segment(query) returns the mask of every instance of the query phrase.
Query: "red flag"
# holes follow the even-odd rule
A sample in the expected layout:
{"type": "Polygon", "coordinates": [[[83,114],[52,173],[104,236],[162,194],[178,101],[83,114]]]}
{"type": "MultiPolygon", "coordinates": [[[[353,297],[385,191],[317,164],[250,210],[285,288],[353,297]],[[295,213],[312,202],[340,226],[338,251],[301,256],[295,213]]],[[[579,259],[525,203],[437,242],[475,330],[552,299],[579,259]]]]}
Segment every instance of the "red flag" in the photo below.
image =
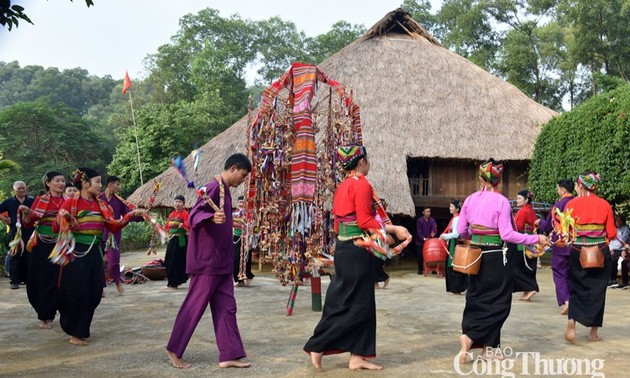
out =
{"type": "Polygon", "coordinates": [[[126,71],[123,84],[122,94],[126,94],[127,90],[132,86],[132,83],[129,77],[128,72],[129,71],[126,71]]]}

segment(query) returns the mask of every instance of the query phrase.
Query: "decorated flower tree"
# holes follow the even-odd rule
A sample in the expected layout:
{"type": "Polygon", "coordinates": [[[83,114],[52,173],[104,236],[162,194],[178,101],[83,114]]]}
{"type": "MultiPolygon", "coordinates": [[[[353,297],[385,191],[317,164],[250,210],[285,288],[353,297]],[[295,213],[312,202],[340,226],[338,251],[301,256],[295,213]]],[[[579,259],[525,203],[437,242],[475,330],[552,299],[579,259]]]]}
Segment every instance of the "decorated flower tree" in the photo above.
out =
{"type": "Polygon", "coordinates": [[[318,273],[318,268],[330,266],[332,253],[329,233],[331,222],[330,213],[334,191],[341,174],[335,159],[335,150],[338,145],[353,143],[362,144],[360,111],[344,86],[330,78],[315,65],[294,63],[289,70],[262,92],[261,104],[257,112],[252,115],[248,128],[248,152],[253,164],[253,168],[245,195],[245,215],[246,223],[243,233],[243,249],[258,248],[261,258],[273,264],[273,271],[282,284],[300,285],[305,278],[318,273]]]}

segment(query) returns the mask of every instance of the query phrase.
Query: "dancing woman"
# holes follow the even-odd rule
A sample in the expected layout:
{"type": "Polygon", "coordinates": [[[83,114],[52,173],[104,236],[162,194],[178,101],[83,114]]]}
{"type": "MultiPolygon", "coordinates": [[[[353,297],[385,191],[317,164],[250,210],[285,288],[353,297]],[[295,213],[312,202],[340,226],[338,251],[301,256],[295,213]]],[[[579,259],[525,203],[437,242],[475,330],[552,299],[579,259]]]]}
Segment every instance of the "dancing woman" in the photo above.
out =
{"type": "Polygon", "coordinates": [[[600,180],[599,175],[592,171],[586,171],[579,175],[575,183],[575,189],[577,196],[566,204],[565,211],[572,211],[572,216],[576,221],[576,239],[571,250],[568,263],[569,273],[569,300],[568,321],[565,333],[565,339],[572,344],[575,340],[575,327],[576,321],[590,328],[589,341],[600,341],[601,339],[598,335],[598,328],[602,326],[604,313],[607,283],[609,278],[611,261],[607,241],[616,237],[616,229],[612,209],[609,203],[595,194],[600,180]],[[604,266],[600,268],[583,269],[580,260],[581,247],[597,245],[604,256],[604,266]]]}
{"type": "Polygon", "coordinates": [[[509,201],[497,189],[502,177],[503,165],[490,158],[479,166],[479,176],[481,190],[470,195],[464,202],[457,227],[457,231],[463,239],[471,239],[471,244],[482,249],[480,268],[477,275],[471,275],[462,322],[462,334],[460,338],[461,349],[459,357],[461,363],[473,355],[468,351],[474,347],[485,347],[481,358],[491,358],[498,355],[491,352],[490,348],[496,348],[500,346],[501,329],[510,312],[511,306],[513,284],[510,269],[510,261],[513,257],[507,254],[504,242],[529,245],[537,243],[548,244],[547,236],[541,235],[527,235],[516,232],[513,227],[509,201]]]}
{"type": "Polygon", "coordinates": [[[58,288],[59,266],[50,262],[48,258],[56,243],[58,234],[53,231],[53,223],[64,200],[62,195],[65,188],[66,180],[62,173],[55,171],[49,171],[41,178],[47,193],[36,198],[31,208],[22,204],[19,209],[22,213],[23,226],[35,229],[28,243],[27,248],[31,252],[27,284],[27,296],[40,321],[39,328],[44,329],[50,329],[58,308],[58,288]]]}
{"type": "Polygon", "coordinates": [[[184,195],[177,195],[174,200],[174,209],[169,215],[166,222],[166,230],[169,235],[169,241],[165,255],[165,264],[167,272],[167,288],[177,289],[179,285],[185,283],[188,279],[186,272],[186,261],[187,235],[190,229],[188,222],[189,215],[187,211],[184,207],[185,199],[184,195]]]}
{"type": "Polygon", "coordinates": [[[79,195],[64,201],[53,225],[53,232],[64,231],[61,226],[67,223],[76,243],[73,254],[75,260],[62,267],[60,272],[59,303],[60,322],[61,328],[70,336],[70,343],[79,346],[89,345],[87,340],[90,336],[90,328],[94,312],[100,303],[103,291],[103,258],[101,246],[102,235],[105,229],[114,233],[126,226],[133,216],[140,216],[146,212],[142,210],[134,210],[126,214],[123,218],[118,220],[113,218],[112,210],[105,202],[98,198],[101,193],[101,175],[96,171],[89,168],[78,168],[73,177],[73,184],[80,189],[79,195]]]}
{"type": "Polygon", "coordinates": [[[447,257],[447,261],[445,269],[445,277],[446,291],[450,294],[455,295],[459,295],[467,290],[469,278],[468,275],[455,271],[452,265],[453,261],[452,259],[459,234],[457,231],[457,225],[459,221],[461,206],[461,202],[456,199],[449,203],[449,211],[453,216],[443,233],[440,236],[440,238],[446,240],[448,244],[449,255],[447,257]]]}
{"type": "MultiPolygon", "coordinates": [[[[305,351],[310,354],[312,364],[317,371],[322,369],[321,361],[323,355],[350,352],[349,368],[377,370],[383,368],[365,359],[375,358],[376,324],[375,293],[374,288],[375,276],[374,257],[363,248],[354,244],[355,239],[360,238],[369,230],[383,228],[376,219],[373,211],[374,191],[366,177],[371,167],[364,146],[341,146],[337,151],[342,167],[347,173],[345,179],[336,190],[333,202],[334,227],[337,234],[334,263],[336,274],[327,291],[322,317],[313,334],[304,347],[305,351]]],[[[401,226],[385,225],[386,233],[395,234],[400,241],[411,237],[407,229],[401,226]]]]}
{"type": "MultiPolygon", "coordinates": [[[[522,296],[518,300],[529,302],[534,295],[540,290],[536,280],[537,262],[537,257],[529,258],[525,252],[527,246],[522,244],[515,244],[509,243],[510,254],[514,257],[512,264],[512,272],[514,283],[513,292],[522,292],[522,296]]],[[[514,218],[517,232],[528,234],[533,234],[537,218],[531,204],[533,198],[533,194],[527,190],[522,190],[517,194],[516,201],[517,206],[520,207],[514,218]]]]}

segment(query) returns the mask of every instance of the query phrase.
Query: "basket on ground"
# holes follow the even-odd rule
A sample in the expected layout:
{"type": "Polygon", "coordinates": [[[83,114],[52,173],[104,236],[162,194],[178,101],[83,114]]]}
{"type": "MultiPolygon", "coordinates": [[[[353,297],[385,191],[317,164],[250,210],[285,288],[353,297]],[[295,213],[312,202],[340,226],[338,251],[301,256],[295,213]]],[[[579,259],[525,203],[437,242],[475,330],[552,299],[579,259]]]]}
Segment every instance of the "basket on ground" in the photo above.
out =
{"type": "Polygon", "coordinates": [[[142,275],[146,277],[151,280],[163,280],[167,278],[167,275],[166,268],[162,266],[143,266],[142,269],[142,275]]]}

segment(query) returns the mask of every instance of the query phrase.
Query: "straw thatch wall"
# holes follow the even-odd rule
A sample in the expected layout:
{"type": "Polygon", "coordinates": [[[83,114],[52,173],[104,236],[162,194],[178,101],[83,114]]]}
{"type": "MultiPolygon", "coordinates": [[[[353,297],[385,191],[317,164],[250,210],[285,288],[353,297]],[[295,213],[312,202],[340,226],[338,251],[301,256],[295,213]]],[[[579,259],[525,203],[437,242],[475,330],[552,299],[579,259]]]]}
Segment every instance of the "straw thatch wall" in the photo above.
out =
{"type": "MultiPolygon", "coordinates": [[[[389,212],[414,216],[415,209],[410,192],[406,169],[406,157],[418,157],[481,160],[491,157],[502,160],[529,160],[542,125],[557,114],[527,97],[514,86],[490,74],[464,58],[444,48],[404,11],[399,9],[389,13],[363,36],[320,64],[320,68],[332,78],[344,84],[353,92],[355,101],[362,108],[363,138],[372,164],[369,178],[379,193],[388,200],[389,212]]],[[[245,152],[246,117],[203,146],[202,162],[196,182],[203,183],[220,171],[227,156],[235,152],[245,152]]],[[[173,195],[187,192],[187,201],[194,200],[194,195],[171,168],[158,177],[165,184],[156,199],[156,206],[171,206],[173,195]]],[[[138,189],[129,199],[141,206],[146,205],[152,189],[150,182],[138,189]]],[[[320,90],[316,103],[316,112],[325,114],[328,90],[320,90]]],[[[189,156],[186,161],[188,168],[192,165],[189,156]]]]}

